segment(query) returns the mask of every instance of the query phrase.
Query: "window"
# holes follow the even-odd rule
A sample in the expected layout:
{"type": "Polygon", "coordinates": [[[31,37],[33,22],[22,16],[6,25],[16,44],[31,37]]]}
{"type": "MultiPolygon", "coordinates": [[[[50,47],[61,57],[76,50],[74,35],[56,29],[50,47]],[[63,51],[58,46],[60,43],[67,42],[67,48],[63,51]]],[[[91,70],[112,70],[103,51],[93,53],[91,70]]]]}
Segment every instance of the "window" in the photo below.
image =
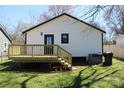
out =
{"type": "Polygon", "coordinates": [[[67,34],[61,34],[61,43],[66,43],[64,44],[69,43],[69,35],[67,34]]]}
{"type": "Polygon", "coordinates": [[[8,42],[4,42],[4,52],[6,52],[8,48],[8,42]]]}

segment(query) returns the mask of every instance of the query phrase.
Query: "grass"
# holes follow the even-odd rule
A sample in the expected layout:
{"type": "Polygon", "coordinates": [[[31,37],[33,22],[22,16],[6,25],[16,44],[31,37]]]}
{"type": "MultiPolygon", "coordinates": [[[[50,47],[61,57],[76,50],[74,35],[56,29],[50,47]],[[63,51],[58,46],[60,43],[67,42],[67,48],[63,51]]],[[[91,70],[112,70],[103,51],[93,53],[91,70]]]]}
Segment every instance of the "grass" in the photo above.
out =
{"type": "Polygon", "coordinates": [[[124,87],[124,62],[119,60],[113,59],[113,65],[104,67],[99,65],[89,66],[75,66],[73,71],[63,72],[58,72],[52,71],[50,72],[30,70],[21,70],[21,71],[14,66],[10,60],[4,59],[4,62],[0,62],[0,87],[3,88],[24,88],[41,88],[39,87],[46,88],[53,88],[51,87],[58,88],[78,88],[82,87],[87,88],[94,88],[98,87],[103,88],[124,87]]]}

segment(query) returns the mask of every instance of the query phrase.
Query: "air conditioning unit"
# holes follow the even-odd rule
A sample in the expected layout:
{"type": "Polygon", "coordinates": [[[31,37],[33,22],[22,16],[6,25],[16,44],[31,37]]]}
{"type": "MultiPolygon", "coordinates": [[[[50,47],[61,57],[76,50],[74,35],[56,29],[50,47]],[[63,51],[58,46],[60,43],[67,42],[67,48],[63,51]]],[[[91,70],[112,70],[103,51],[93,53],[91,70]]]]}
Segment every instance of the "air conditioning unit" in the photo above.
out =
{"type": "Polygon", "coordinates": [[[88,64],[91,65],[99,64],[102,63],[102,54],[90,54],[89,53],[88,57],[87,61],[88,59],[88,64]]]}

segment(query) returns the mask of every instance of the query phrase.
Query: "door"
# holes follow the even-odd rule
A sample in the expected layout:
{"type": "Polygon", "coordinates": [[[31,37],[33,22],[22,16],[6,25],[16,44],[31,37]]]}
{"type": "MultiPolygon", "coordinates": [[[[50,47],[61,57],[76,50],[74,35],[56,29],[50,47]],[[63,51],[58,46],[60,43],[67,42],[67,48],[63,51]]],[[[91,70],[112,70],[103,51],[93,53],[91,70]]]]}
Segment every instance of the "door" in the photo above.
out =
{"type": "Polygon", "coordinates": [[[54,49],[53,51],[54,47],[55,46],[51,46],[54,44],[54,35],[50,35],[52,34],[48,35],[45,35],[44,37],[44,41],[45,45],[49,45],[47,46],[45,46],[44,49],[44,54],[47,55],[53,55],[54,51],[53,53],[54,49]]]}

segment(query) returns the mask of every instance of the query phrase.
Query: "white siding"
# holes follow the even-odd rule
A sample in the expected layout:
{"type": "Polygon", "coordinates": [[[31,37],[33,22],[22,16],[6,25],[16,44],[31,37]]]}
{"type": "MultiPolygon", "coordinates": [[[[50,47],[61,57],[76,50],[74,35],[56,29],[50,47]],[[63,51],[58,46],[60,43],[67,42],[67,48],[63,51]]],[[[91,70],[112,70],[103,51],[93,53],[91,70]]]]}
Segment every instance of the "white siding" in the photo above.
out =
{"type": "Polygon", "coordinates": [[[64,15],[65,16],[62,16],[49,22],[34,29],[32,29],[32,31],[27,32],[27,44],[44,44],[44,35],[47,34],[54,34],[54,44],[57,44],[62,47],[68,51],[74,56],[86,56],[91,53],[97,53],[101,52],[102,54],[102,41],[101,32],[86,25],[87,24],[82,24],[82,23],[75,20],[69,17],[64,15]],[[68,33],[69,35],[69,43],[67,44],[61,44],[61,34],[64,33],[68,33]],[[43,34],[41,37],[41,32],[43,32],[43,34]]]}
{"type": "Polygon", "coordinates": [[[4,43],[6,43],[10,44],[10,42],[6,36],[5,36],[1,30],[0,31],[0,57],[2,52],[2,55],[7,55],[7,53],[8,49],[6,49],[5,48],[4,43]],[[6,50],[6,52],[4,51],[6,50]]]}

